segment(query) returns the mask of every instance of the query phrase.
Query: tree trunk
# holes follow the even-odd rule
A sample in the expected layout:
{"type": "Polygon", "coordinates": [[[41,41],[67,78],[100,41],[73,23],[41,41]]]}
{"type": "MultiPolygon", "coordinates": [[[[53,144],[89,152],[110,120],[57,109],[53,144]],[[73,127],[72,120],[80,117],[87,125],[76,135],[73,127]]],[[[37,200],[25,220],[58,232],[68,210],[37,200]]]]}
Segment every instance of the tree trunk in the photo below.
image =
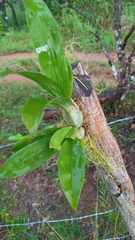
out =
{"type": "Polygon", "coordinates": [[[11,8],[12,14],[13,19],[15,26],[18,26],[18,21],[16,15],[15,8],[14,10],[13,0],[11,0],[7,1],[9,0],[6,1],[10,8],[11,8]]]}
{"type": "Polygon", "coordinates": [[[99,102],[102,104],[103,103],[109,102],[113,102],[120,101],[122,96],[128,91],[128,95],[129,94],[135,91],[135,85],[131,85],[130,87],[121,87],[105,92],[98,95],[99,102]]]}
{"type": "MultiPolygon", "coordinates": [[[[105,184],[108,191],[116,203],[128,230],[133,239],[135,239],[135,195],[133,186],[129,176],[126,170],[122,156],[119,147],[115,138],[111,132],[108,126],[103,112],[96,93],[92,86],[90,82],[91,87],[90,94],[86,96],[85,91],[83,95],[78,92],[76,95],[76,100],[79,106],[83,113],[84,117],[84,126],[86,133],[86,142],[89,144],[86,144],[87,148],[86,151],[89,152],[93,159],[99,173],[105,184]]],[[[78,83],[76,80],[75,85],[78,85],[75,89],[80,89],[78,83]]],[[[82,67],[82,76],[85,70],[82,67]]],[[[79,74],[81,73],[81,69],[79,65],[79,74]]]]}
{"type": "Polygon", "coordinates": [[[2,14],[2,18],[5,24],[5,29],[8,33],[9,24],[8,23],[8,19],[6,11],[5,2],[5,0],[0,0],[0,7],[2,14]]]}

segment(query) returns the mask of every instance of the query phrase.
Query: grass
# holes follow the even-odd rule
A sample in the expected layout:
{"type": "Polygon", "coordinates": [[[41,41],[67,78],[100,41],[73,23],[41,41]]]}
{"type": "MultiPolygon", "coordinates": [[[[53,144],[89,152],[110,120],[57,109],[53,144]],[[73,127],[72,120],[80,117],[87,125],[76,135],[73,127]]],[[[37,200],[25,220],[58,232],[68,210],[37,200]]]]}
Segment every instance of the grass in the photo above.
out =
{"type": "MultiPolygon", "coordinates": [[[[16,207],[17,203],[17,199],[15,199],[12,195],[8,195],[8,191],[6,189],[6,184],[4,180],[0,179],[0,187],[1,191],[0,198],[0,224],[4,224],[2,223],[9,224],[13,224],[21,222],[25,222],[27,220],[27,216],[25,214],[21,216],[21,218],[13,216],[12,217],[12,212],[11,208],[16,207]]],[[[18,230],[23,233],[24,236],[26,230],[22,227],[18,227],[16,228],[7,228],[6,232],[3,227],[3,230],[1,227],[0,232],[0,238],[3,239],[3,237],[6,237],[7,240],[10,240],[15,239],[17,239],[13,237],[17,236],[17,234],[18,230]]],[[[23,239],[25,239],[24,237],[23,239]]]]}
{"type": "MultiPolygon", "coordinates": [[[[63,41],[63,45],[66,47],[72,43],[78,43],[72,45],[71,51],[96,52],[102,51],[95,37],[91,32],[95,32],[90,22],[76,14],[73,10],[65,9],[59,10],[61,9],[57,8],[58,14],[55,12],[54,16],[56,16],[63,41]]],[[[15,53],[16,52],[35,52],[35,48],[30,35],[26,26],[26,21],[24,11],[20,10],[21,9],[16,5],[16,11],[19,23],[19,28],[14,27],[13,21],[9,7],[7,10],[10,28],[10,35],[3,35],[3,30],[1,30],[2,26],[2,20],[0,19],[0,55],[15,53]]],[[[106,50],[110,52],[115,51],[115,38],[114,36],[112,15],[110,14],[112,11],[112,4],[106,2],[106,0],[101,3],[101,1],[98,1],[98,9],[97,7],[97,3],[88,3],[88,6],[86,10],[90,9],[91,11],[88,12],[88,15],[92,17],[93,20],[97,25],[99,33],[106,50]]],[[[123,11],[124,11],[122,24],[123,30],[123,39],[125,35],[126,35],[135,19],[134,14],[134,7],[128,6],[124,2],[123,11]]],[[[135,43],[135,32],[128,41],[127,51],[132,51],[135,43]]],[[[54,7],[54,11],[56,10],[54,7]]]]}
{"type": "MultiPolygon", "coordinates": [[[[112,237],[123,236],[127,234],[127,231],[122,220],[121,216],[117,210],[113,211],[113,212],[103,216],[104,217],[100,216],[98,218],[98,223],[99,227],[98,231],[101,238],[101,239],[112,236],[112,237]],[[104,231],[101,230],[104,229],[104,231]]],[[[98,198],[97,200],[99,204],[99,212],[105,211],[105,209],[109,210],[110,209],[116,208],[116,206],[113,202],[113,201],[109,195],[104,184],[102,180],[99,180],[99,187],[100,185],[98,198]]]]}
{"type": "MultiPolygon", "coordinates": [[[[69,23],[64,23],[60,26],[60,30],[62,37],[64,46],[66,47],[72,43],[76,42],[76,44],[72,45],[72,47],[71,51],[82,51],[86,53],[89,52],[97,52],[101,51],[96,39],[93,35],[89,33],[90,29],[89,23],[85,23],[84,27],[83,24],[81,27],[81,22],[78,22],[80,23],[76,25],[74,24],[73,26],[69,23]]],[[[5,36],[1,36],[0,39],[0,55],[13,54],[11,53],[22,52],[35,52],[35,48],[30,35],[28,31],[25,28],[20,31],[12,29],[10,30],[10,34],[5,36]]],[[[103,41],[105,44],[107,51],[112,52],[110,51],[115,51],[115,46],[113,29],[112,31],[111,29],[104,32],[101,32],[101,37],[103,41]]],[[[74,20],[75,19],[71,19],[72,25],[74,22],[74,20]]],[[[76,18],[75,21],[77,21],[76,18]]]]}
{"type": "Polygon", "coordinates": [[[11,53],[22,52],[35,52],[34,44],[33,43],[30,36],[29,32],[25,29],[24,29],[20,31],[12,29],[10,30],[10,35],[2,36],[0,38],[0,55],[13,54],[11,53]]]}
{"type": "MultiPolygon", "coordinates": [[[[72,45],[72,47],[71,51],[77,50],[75,51],[92,52],[96,52],[101,51],[101,50],[94,35],[89,32],[91,31],[95,31],[92,27],[88,21],[84,21],[76,14],[74,12],[63,9],[61,13],[61,17],[59,17],[58,23],[61,34],[62,35],[63,43],[65,47],[71,44],[72,43],[76,42],[77,44],[72,45]]],[[[34,51],[35,52],[34,44],[32,42],[31,37],[25,25],[20,31],[16,29],[13,28],[13,24],[11,20],[11,15],[9,19],[9,20],[11,28],[10,30],[10,34],[6,36],[1,36],[0,41],[0,54],[2,55],[9,54],[17,52],[30,52],[34,51]]],[[[104,31],[102,29],[100,30],[99,30],[101,37],[104,43],[107,50],[111,52],[115,50],[115,46],[114,35],[113,30],[110,28],[104,31]]]]}
{"type": "MultiPolygon", "coordinates": [[[[95,30],[88,21],[82,21],[82,20],[78,15],[73,12],[66,13],[69,11],[63,9],[62,14],[59,25],[61,34],[63,39],[64,45],[67,46],[74,42],[79,43],[74,45],[73,45],[71,50],[73,51],[76,50],[85,52],[97,52],[101,51],[101,49],[95,37],[91,32],[95,32],[95,30]]],[[[115,50],[115,44],[114,33],[112,28],[106,29],[108,30],[99,29],[99,33],[104,44],[106,48],[106,50],[110,52],[115,50]]]]}
{"type": "Polygon", "coordinates": [[[0,71],[8,70],[21,71],[33,71],[40,72],[41,70],[39,64],[37,60],[37,58],[26,58],[28,59],[24,58],[26,59],[21,59],[13,60],[5,61],[1,62],[0,67],[0,71]]]}

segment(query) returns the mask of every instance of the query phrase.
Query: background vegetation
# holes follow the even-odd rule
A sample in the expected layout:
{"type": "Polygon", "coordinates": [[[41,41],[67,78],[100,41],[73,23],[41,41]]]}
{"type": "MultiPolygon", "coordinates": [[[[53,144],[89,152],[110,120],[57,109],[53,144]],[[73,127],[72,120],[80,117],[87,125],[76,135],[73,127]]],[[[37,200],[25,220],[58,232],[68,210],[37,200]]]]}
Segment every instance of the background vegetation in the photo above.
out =
{"type": "MultiPolygon", "coordinates": [[[[93,31],[91,24],[83,17],[76,14],[74,10],[63,8],[57,6],[54,0],[47,0],[46,3],[57,21],[63,38],[64,46],[69,47],[68,50],[72,51],[77,50],[87,52],[92,52],[101,51],[97,41],[90,31],[93,31]]],[[[26,51],[28,52],[35,51],[31,39],[30,35],[27,28],[26,23],[25,13],[23,5],[22,0],[14,0],[14,7],[16,14],[18,22],[18,26],[15,26],[12,16],[11,8],[6,4],[6,8],[9,24],[9,34],[6,34],[4,23],[2,19],[2,13],[0,13],[0,55],[9,53],[26,51]]],[[[105,0],[94,0],[96,1],[88,0],[83,0],[79,1],[78,0],[74,1],[70,1],[75,8],[79,7],[86,14],[94,21],[98,28],[101,37],[104,43],[107,50],[111,52],[115,50],[115,42],[113,28],[113,0],[109,1],[105,0]]],[[[128,1],[124,0],[123,3],[123,23],[122,21],[123,29],[123,35],[127,33],[132,24],[135,20],[135,5],[133,0],[128,1]]],[[[129,42],[129,50],[135,42],[135,35],[134,33],[129,42]]],[[[62,0],[58,2],[62,3],[62,0]]]]}

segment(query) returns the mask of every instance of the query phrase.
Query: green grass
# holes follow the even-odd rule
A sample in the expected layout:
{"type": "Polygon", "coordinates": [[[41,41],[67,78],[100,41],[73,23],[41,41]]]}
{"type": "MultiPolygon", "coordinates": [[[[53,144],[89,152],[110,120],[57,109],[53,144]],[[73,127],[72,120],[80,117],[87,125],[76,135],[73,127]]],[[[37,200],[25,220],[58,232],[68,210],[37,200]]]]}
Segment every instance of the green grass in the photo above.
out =
{"type": "MultiPolygon", "coordinates": [[[[13,224],[21,222],[24,222],[29,218],[25,215],[27,214],[22,215],[19,219],[19,217],[12,216],[12,212],[11,208],[17,206],[17,201],[19,201],[12,196],[13,195],[8,195],[8,191],[6,189],[6,184],[4,180],[0,179],[0,187],[1,191],[0,198],[0,224],[13,224]]],[[[13,237],[17,237],[17,232],[19,231],[24,234],[22,235],[25,236],[26,228],[21,227],[17,227],[15,228],[8,228],[5,230],[1,228],[0,229],[0,238],[3,239],[6,232],[6,239],[8,240],[17,239],[13,237]]],[[[25,239],[24,237],[23,239],[25,239]]]]}
{"type": "MultiPolygon", "coordinates": [[[[95,227],[95,232],[97,235],[94,239],[114,238],[118,236],[123,236],[127,234],[127,232],[126,228],[118,211],[116,210],[112,212],[105,215],[99,216],[97,216],[95,227]]],[[[108,211],[111,209],[117,208],[115,204],[108,193],[104,184],[102,180],[100,178],[99,180],[99,192],[96,200],[97,204],[96,203],[97,209],[96,207],[95,212],[101,212],[108,211]]]]}
{"type": "MultiPolygon", "coordinates": [[[[73,45],[71,50],[73,51],[76,50],[86,52],[97,52],[101,51],[101,49],[95,37],[91,32],[95,32],[95,30],[88,21],[84,21],[75,13],[74,12],[63,9],[59,25],[61,34],[63,38],[64,44],[66,46],[70,45],[72,43],[79,43],[73,45]]],[[[114,35],[113,29],[111,27],[105,30],[101,28],[99,29],[99,33],[106,48],[106,50],[110,52],[115,50],[115,46],[114,35]]]]}
{"type": "MultiPolygon", "coordinates": [[[[94,36],[89,33],[90,28],[89,23],[85,23],[84,27],[80,22],[76,27],[75,23],[72,27],[69,22],[68,25],[65,23],[61,26],[60,27],[60,31],[62,35],[63,41],[64,46],[66,47],[71,44],[75,42],[77,44],[73,44],[71,50],[72,51],[94,52],[98,52],[102,50],[101,49],[94,36]]],[[[13,54],[11,53],[22,52],[35,52],[35,50],[33,42],[32,42],[30,34],[24,29],[24,30],[19,31],[15,30],[11,30],[9,35],[5,36],[1,36],[0,41],[0,55],[13,54]]],[[[110,52],[115,50],[115,48],[114,35],[112,30],[108,31],[103,32],[105,33],[101,33],[101,37],[102,37],[104,42],[105,42],[106,49],[110,52]]],[[[73,25],[74,19],[71,19],[73,25]]]]}
{"type": "Polygon", "coordinates": [[[23,58],[25,59],[21,59],[13,60],[5,61],[1,62],[0,67],[0,71],[12,70],[17,71],[31,71],[40,72],[41,70],[40,66],[38,62],[37,58],[23,58]]]}
{"type": "MultiPolygon", "coordinates": [[[[95,32],[90,22],[83,17],[77,14],[71,9],[60,8],[52,1],[47,1],[48,5],[51,9],[54,16],[57,19],[60,31],[63,39],[63,43],[65,47],[69,45],[74,42],[79,43],[72,45],[71,51],[78,50],[76,51],[91,52],[96,52],[101,51],[97,40],[91,32],[95,32]]],[[[3,36],[3,23],[0,15],[0,55],[8,54],[16,52],[28,52],[35,51],[34,45],[32,42],[30,35],[26,26],[25,12],[21,1],[17,1],[14,6],[19,24],[19,27],[14,26],[11,11],[9,7],[7,7],[7,13],[9,22],[10,30],[9,29],[10,35],[6,36],[7,35],[3,36]]],[[[96,23],[100,36],[102,40],[107,51],[115,51],[115,40],[113,28],[113,2],[104,0],[102,1],[98,0],[93,2],[89,1],[80,1],[85,3],[83,7],[83,12],[87,13],[89,17],[91,17],[94,23],[96,23]]],[[[131,27],[135,20],[135,14],[134,16],[135,7],[132,2],[123,1],[123,18],[122,22],[123,34],[123,39],[131,27]]],[[[135,44],[135,32],[128,41],[127,50],[131,51],[135,44]]],[[[76,5],[81,2],[75,1],[76,5]]]]}
{"type": "MultiPolygon", "coordinates": [[[[95,37],[91,34],[90,33],[90,27],[89,23],[84,23],[84,27],[81,23],[80,20],[75,19],[76,23],[78,21],[77,25],[74,22],[74,17],[72,18],[71,19],[71,23],[65,23],[65,22],[61,25],[60,26],[60,31],[63,39],[63,43],[66,48],[68,45],[73,44],[73,45],[72,45],[71,51],[82,51],[87,53],[88,52],[97,52],[101,51],[101,49],[95,37]],[[74,42],[77,44],[74,44],[74,42]]],[[[5,36],[1,36],[0,41],[0,55],[13,54],[11,53],[22,52],[35,52],[35,48],[30,36],[29,32],[25,29],[23,29],[20,31],[12,29],[11,28],[10,33],[10,34],[5,36]]],[[[108,52],[110,52],[115,50],[115,44],[113,31],[111,29],[104,32],[101,32],[101,36],[108,52]]]]}
{"type": "Polygon", "coordinates": [[[11,53],[22,52],[33,52],[35,51],[33,42],[32,41],[30,35],[28,31],[24,29],[20,31],[11,29],[9,35],[3,36],[0,37],[0,55],[13,54],[11,53]]]}

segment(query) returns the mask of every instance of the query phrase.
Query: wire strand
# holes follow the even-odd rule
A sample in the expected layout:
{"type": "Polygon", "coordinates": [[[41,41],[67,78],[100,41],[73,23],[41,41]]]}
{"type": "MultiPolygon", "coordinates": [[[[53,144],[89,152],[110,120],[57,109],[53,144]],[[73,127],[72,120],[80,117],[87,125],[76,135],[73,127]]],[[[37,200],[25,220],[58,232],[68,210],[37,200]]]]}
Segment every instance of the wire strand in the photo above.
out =
{"type": "Polygon", "coordinates": [[[126,237],[130,237],[130,235],[125,235],[125,236],[113,238],[101,239],[104,240],[114,240],[125,239],[126,237]]]}
{"type": "Polygon", "coordinates": [[[38,222],[29,222],[29,221],[25,223],[9,224],[0,224],[0,228],[8,227],[23,226],[27,226],[39,224],[48,223],[56,223],[63,222],[72,221],[76,221],[84,219],[101,215],[104,215],[112,212],[118,208],[113,208],[115,209],[112,209],[108,211],[97,213],[89,215],[86,215],[81,217],[73,218],[53,220],[47,220],[47,219],[36,221],[38,222]]]}

